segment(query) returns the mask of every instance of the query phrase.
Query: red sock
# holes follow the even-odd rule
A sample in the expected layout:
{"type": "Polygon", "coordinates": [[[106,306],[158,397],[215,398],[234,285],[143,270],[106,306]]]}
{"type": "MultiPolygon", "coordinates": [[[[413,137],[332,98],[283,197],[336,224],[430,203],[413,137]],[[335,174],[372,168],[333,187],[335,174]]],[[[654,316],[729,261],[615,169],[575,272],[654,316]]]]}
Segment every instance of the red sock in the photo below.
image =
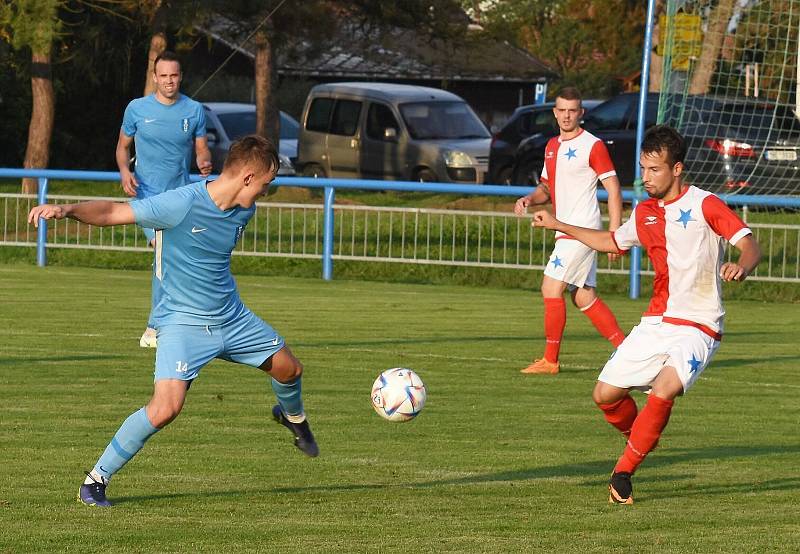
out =
{"type": "Polygon", "coordinates": [[[619,326],[614,314],[600,298],[596,298],[588,307],[582,309],[583,313],[588,316],[595,328],[616,348],[622,343],[625,337],[624,333],[619,326]]]}
{"type": "Polygon", "coordinates": [[[623,454],[617,462],[614,472],[624,472],[633,473],[649,452],[653,450],[658,442],[659,438],[669,419],[672,407],[673,401],[660,398],[651,394],[648,399],[645,406],[636,418],[633,424],[631,434],[623,454]]]}
{"type": "Polygon", "coordinates": [[[626,436],[630,437],[632,427],[637,415],[637,405],[630,395],[625,395],[623,398],[615,402],[606,404],[598,404],[598,406],[603,412],[606,420],[626,436]]]}
{"type": "Polygon", "coordinates": [[[559,356],[560,346],[566,322],[566,305],[563,297],[557,298],[544,298],[545,316],[544,323],[546,342],[544,357],[548,362],[557,362],[559,356]]]}

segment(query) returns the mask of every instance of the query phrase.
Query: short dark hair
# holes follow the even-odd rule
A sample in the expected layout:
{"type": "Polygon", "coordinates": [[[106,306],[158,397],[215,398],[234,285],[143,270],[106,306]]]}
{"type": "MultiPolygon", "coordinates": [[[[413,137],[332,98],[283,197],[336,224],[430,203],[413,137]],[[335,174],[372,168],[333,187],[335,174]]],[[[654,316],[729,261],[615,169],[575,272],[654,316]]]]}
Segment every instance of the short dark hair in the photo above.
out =
{"type": "Polygon", "coordinates": [[[556,97],[561,98],[567,100],[577,100],[580,102],[582,101],[582,97],[580,91],[575,87],[571,86],[567,86],[560,89],[556,97]]]}
{"type": "Polygon", "coordinates": [[[236,141],[232,145],[225,160],[223,170],[249,164],[255,164],[260,165],[262,170],[266,172],[273,171],[277,172],[280,164],[277,149],[272,141],[259,135],[252,134],[247,135],[236,141]]]}
{"type": "Polygon", "coordinates": [[[156,57],[153,64],[153,71],[155,72],[158,61],[168,61],[177,62],[182,69],[180,60],[177,54],[173,51],[165,50],[156,57]]]}
{"type": "Polygon", "coordinates": [[[641,147],[642,154],[658,154],[665,150],[667,157],[667,161],[671,167],[679,162],[683,164],[687,150],[685,139],[676,129],[666,125],[656,125],[647,130],[643,139],[641,147]]]}

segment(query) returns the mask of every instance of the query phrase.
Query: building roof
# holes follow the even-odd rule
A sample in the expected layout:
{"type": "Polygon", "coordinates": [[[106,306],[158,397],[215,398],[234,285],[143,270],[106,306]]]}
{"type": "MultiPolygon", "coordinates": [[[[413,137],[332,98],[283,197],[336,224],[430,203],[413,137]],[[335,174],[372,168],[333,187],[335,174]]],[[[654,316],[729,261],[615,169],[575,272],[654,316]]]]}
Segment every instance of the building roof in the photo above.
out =
{"type": "MultiPolygon", "coordinates": [[[[332,39],[321,45],[313,45],[304,40],[299,40],[280,49],[276,65],[279,75],[342,79],[487,81],[502,82],[544,82],[557,77],[557,73],[538,58],[506,42],[493,39],[479,32],[470,31],[465,39],[457,42],[425,37],[412,30],[395,28],[380,30],[365,30],[361,27],[342,24],[332,39]]],[[[253,41],[244,42],[245,35],[240,26],[219,15],[209,24],[197,29],[251,59],[256,58],[253,41]]]]}

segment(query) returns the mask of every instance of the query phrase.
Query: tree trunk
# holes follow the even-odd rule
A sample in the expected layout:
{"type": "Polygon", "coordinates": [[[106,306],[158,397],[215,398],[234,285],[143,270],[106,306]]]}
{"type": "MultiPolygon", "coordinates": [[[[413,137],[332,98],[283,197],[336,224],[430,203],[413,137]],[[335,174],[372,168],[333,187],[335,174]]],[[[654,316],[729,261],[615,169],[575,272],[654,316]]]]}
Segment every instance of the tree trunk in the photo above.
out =
{"type": "Polygon", "coordinates": [[[657,0],[654,15],[652,42],[653,46],[651,49],[648,82],[648,88],[650,92],[659,92],[661,88],[663,76],[663,57],[657,53],[656,45],[660,43],[660,35],[661,31],[659,23],[659,17],[664,9],[664,0],[657,0]]]}
{"type": "Polygon", "coordinates": [[[278,111],[274,97],[274,64],[273,53],[269,39],[266,32],[259,30],[255,36],[256,53],[255,58],[255,93],[256,115],[256,134],[271,139],[278,149],[279,143],[279,122],[278,111]]]}
{"type": "Polygon", "coordinates": [[[697,65],[693,73],[689,89],[689,94],[705,94],[709,92],[711,81],[719,54],[733,11],[735,0],[720,0],[717,6],[711,13],[706,34],[703,40],[701,54],[697,65]]]}
{"type": "MultiPolygon", "coordinates": [[[[49,44],[40,50],[35,50],[32,55],[31,82],[33,103],[29,129],[28,139],[24,161],[24,168],[46,168],[49,161],[49,150],[54,124],[55,100],[52,80],[51,51],[52,46],[49,44]]],[[[36,194],[38,190],[38,180],[34,178],[24,178],[22,182],[22,192],[26,194],[36,194]]]]}
{"type": "Polygon", "coordinates": [[[157,57],[167,49],[167,41],[165,33],[161,31],[159,31],[152,34],[150,41],[150,45],[148,55],[148,61],[143,96],[146,96],[155,92],[156,86],[152,78],[154,71],[154,62],[157,57]]]}

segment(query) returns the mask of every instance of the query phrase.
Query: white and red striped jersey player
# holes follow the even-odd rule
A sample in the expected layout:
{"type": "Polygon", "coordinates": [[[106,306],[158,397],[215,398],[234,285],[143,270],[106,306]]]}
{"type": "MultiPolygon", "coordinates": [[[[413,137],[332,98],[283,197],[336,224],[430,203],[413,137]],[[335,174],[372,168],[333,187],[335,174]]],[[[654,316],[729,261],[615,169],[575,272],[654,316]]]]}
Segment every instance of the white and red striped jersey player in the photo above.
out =
{"type": "Polygon", "coordinates": [[[721,339],[724,311],[721,298],[721,281],[719,275],[726,241],[733,245],[751,232],[744,222],[715,194],[687,185],[678,197],[668,201],[651,198],[638,204],[631,216],[612,236],[618,248],[623,251],[637,245],[645,247],[655,272],[652,298],[645,316],[660,316],[664,322],[697,327],[713,338],[721,339]]]}
{"type": "Polygon", "coordinates": [[[674,367],[686,392],[708,365],[719,347],[722,338],[724,310],[722,303],[720,269],[722,264],[725,240],[733,245],[752,232],[744,222],[715,195],[692,186],[686,186],[678,196],[668,201],[651,198],[637,205],[629,220],[613,233],[612,237],[618,249],[627,250],[633,246],[645,246],[655,272],[652,298],[640,324],[635,327],[604,367],[597,380],[618,387],[648,389],[665,364],[674,367]]]}
{"type": "MultiPolygon", "coordinates": [[[[548,186],[555,217],[565,223],[593,229],[601,229],[601,215],[597,198],[597,183],[609,177],[616,176],[616,171],[604,142],[584,129],[576,136],[569,139],[563,139],[559,136],[553,138],[546,144],[544,165],[540,181],[548,186]]],[[[556,238],[569,238],[564,233],[556,232],[556,238]]]]}

